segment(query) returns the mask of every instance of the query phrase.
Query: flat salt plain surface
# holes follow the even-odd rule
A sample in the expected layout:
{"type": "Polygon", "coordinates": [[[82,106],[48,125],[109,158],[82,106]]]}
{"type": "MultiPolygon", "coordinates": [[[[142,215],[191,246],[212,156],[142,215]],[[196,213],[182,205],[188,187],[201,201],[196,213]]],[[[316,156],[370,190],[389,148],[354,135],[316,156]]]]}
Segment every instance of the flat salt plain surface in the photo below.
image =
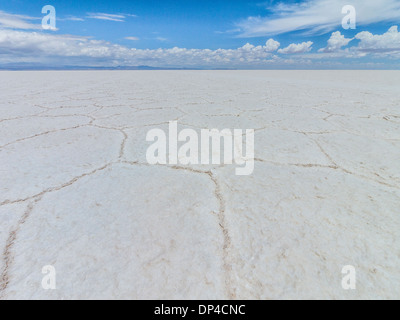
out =
{"type": "Polygon", "coordinates": [[[0,72],[0,298],[5,299],[287,299],[400,299],[400,72],[377,71],[74,71],[70,72],[0,72]],[[150,143],[144,140],[149,129],[156,128],[166,129],[170,120],[178,120],[180,128],[255,129],[255,170],[252,176],[235,176],[235,166],[148,166],[144,155],[150,143]],[[342,290],[342,268],[351,264],[357,269],[357,290],[342,290]],[[52,264],[57,270],[57,290],[42,290],[42,268],[52,264]]]}

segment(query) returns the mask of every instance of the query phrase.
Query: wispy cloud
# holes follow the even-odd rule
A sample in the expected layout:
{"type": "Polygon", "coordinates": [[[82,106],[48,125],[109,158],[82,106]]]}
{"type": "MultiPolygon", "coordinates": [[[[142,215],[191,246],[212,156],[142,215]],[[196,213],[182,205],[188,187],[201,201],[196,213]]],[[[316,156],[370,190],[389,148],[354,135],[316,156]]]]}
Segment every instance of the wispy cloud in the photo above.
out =
{"type": "Polygon", "coordinates": [[[0,27],[4,28],[23,29],[29,29],[33,30],[36,29],[40,29],[42,28],[41,24],[34,24],[29,21],[35,20],[38,20],[42,18],[38,18],[22,15],[12,14],[4,12],[5,11],[0,11],[0,27]]]}
{"type": "Polygon", "coordinates": [[[126,40],[136,41],[141,40],[137,37],[131,37],[133,36],[129,37],[125,37],[126,40]]]}
{"type": "Polygon", "coordinates": [[[73,21],[80,21],[78,22],[86,21],[82,18],[73,16],[69,16],[61,19],[58,20],[73,21]]]}
{"type": "Polygon", "coordinates": [[[136,15],[130,14],[118,14],[98,13],[88,13],[87,16],[87,18],[92,19],[105,20],[109,21],[122,22],[126,22],[124,21],[128,18],[126,17],[136,17],[136,15]]]}
{"type": "MultiPolygon", "coordinates": [[[[340,26],[343,18],[342,10],[343,6],[350,4],[348,0],[305,0],[300,3],[292,3],[286,4],[282,2],[266,8],[266,17],[249,17],[245,20],[239,22],[238,25],[241,30],[239,37],[252,37],[269,36],[302,30],[312,34],[329,32],[340,26]]],[[[373,23],[398,21],[400,14],[400,1],[396,0],[352,0],[351,3],[356,9],[357,13],[357,24],[366,26],[373,23]]]]}

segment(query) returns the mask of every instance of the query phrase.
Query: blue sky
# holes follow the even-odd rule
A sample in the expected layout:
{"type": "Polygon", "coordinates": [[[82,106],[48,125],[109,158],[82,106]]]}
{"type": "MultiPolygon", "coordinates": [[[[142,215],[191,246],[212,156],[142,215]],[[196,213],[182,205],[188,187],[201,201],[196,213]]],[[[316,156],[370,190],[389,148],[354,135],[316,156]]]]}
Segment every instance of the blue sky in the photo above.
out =
{"type": "Polygon", "coordinates": [[[43,66],[131,66],[144,65],[158,67],[272,69],[276,68],[293,69],[337,69],[368,68],[399,69],[400,47],[400,35],[396,27],[400,20],[400,0],[355,0],[351,1],[333,0],[274,1],[250,0],[245,1],[237,0],[116,0],[112,1],[64,0],[8,0],[0,3],[0,67],[9,65],[18,66],[32,65],[43,66]],[[42,30],[41,19],[46,15],[41,13],[43,5],[52,5],[56,10],[56,30],[42,30]],[[345,30],[342,26],[342,7],[350,3],[356,10],[356,30],[345,30]]]}

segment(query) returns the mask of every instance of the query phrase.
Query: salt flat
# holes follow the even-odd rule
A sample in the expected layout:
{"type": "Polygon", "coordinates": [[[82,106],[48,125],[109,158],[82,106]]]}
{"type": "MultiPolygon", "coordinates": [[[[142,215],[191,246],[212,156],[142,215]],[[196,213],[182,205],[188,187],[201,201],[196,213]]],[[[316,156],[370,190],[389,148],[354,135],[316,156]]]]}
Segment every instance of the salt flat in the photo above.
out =
{"type": "Polygon", "coordinates": [[[400,299],[400,293],[400,71],[74,71],[70,72],[0,72],[0,298],[5,299],[273,299],[400,299]],[[255,129],[255,169],[251,176],[237,176],[232,165],[149,165],[146,160],[146,133],[153,128],[167,129],[169,121],[177,120],[180,128],[205,129],[255,129]],[[347,265],[354,266],[357,273],[357,290],[343,290],[341,269],[347,265]],[[42,285],[42,268],[47,265],[55,266],[56,274],[56,290],[43,290],[42,285]]]}

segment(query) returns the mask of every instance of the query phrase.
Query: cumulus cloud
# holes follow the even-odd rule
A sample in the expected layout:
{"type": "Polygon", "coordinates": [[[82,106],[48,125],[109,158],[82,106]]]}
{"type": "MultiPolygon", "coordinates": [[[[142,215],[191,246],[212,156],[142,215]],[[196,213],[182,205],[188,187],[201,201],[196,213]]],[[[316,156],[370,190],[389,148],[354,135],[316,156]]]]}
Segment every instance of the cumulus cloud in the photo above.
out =
{"type": "Polygon", "coordinates": [[[266,42],[265,49],[265,50],[269,52],[273,52],[277,50],[278,50],[279,46],[280,48],[280,44],[279,42],[272,39],[270,39],[266,42]]]}
{"type": "Polygon", "coordinates": [[[361,51],[367,52],[371,52],[388,53],[395,51],[400,51],[400,34],[398,31],[398,26],[392,26],[387,32],[382,35],[374,35],[367,31],[362,32],[358,33],[355,37],[356,39],[360,40],[360,42],[357,49],[361,51]]]}
{"type": "Polygon", "coordinates": [[[397,59],[400,58],[400,33],[398,30],[398,26],[392,26],[388,31],[382,34],[372,34],[371,32],[365,31],[358,33],[353,39],[347,39],[339,32],[332,33],[331,37],[328,41],[327,47],[318,50],[318,54],[312,54],[304,55],[303,58],[316,59],[325,59],[325,60],[337,58],[344,59],[350,58],[352,59],[365,57],[369,56],[371,59],[376,58],[393,58],[397,59]],[[355,39],[359,40],[358,44],[347,48],[343,48],[355,39]]]}
{"type": "MultiPolygon", "coordinates": [[[[343,6],[348,5],[348,0],[305,0],[300,3],[279,3],[267,8],[269,15],[265,17],[250,17],[245,20],[239,22],[238,26],[241,30],[240,37],[253,37],[277,35],[293,31],[302,30],[312,33],[320,33],[333,31],[336,28],[341,27],[343,17],[342,10],[343,6]]],[[[357,14],[357,25],[365,25],[382,22],[392,22],[397,21],[400,16],[400,1],[396,0],[354,0],[350,3],[356,8],[357,14]]]]}
{"type": "MultiPolygon", "coordinates": [[[[336,58],[359,58],[369,55],[373,57],[389,57],[400,58],[400,34],[397,26],[393,26],[385,34],[375,35],[369,32],[360,32],[354,38],[359,40],[358,45],[343,49],[353,39],[347,39],[339,32],[333,32],[326,47],[318,51],[320,52],[311,53],[313,42],[309,41],[297,44],[293,44],[281,49],[278,41],[270,39],[263,45],[256,46],[249,43],[236,49],[190,49],[177,47],[166,49],[138,49],[120,45],[105,41],[95,40],[87,37],[53,34],[24,30],[14,30],[10,28],[0,28],[0,63],[31,63],[55,66],[100,66],[104,67],[127,66],[139,66],[144,65],[156,67],[232,68],[251,67],[257,68],[292,65],[310,66],[319,60],[324,67],[336,58]],[[289,59],[284,58],[289,55],[289,59]]],[[[134,41],[136,37],[131,36],[126,39],[134,41]]]]}
{"type": "Polygon", "coordinates": [[[311,47],[313,44],[313,42],[309,41],[308,42],[304,42],[299,44],[291,44],[287,47],[283,49],[278,50],[278,53],[285,54],[294,54],[305,53],[311,51],[312,48],[311,47]]]}
{"type": "Polygon", "coordinates": [[[241,65],[254,65],[268,63],[277,59],[270,51],[278,47],[278,43],[272,40],[267,42],[265,46],[256,46],[248,44],[236,49],[219,49],[215,50],[205,49],[189,49],[176,47],[169,49],[158,49],[154,50],[130,48],[104,41],[93,40],[85,37],[77,37],[66,35],[54,35],[37,32],[29,32],[4,29],[0,30],[0,52],[5,56],[17,58],[26,57],[27,61],[32,57],[42,57],[44,62],[50,57],[57,57],[64,61],[68,59],[69,63],[74,63],[78,60],[88,66],[101,62],[103,66],[123,65],[128,66],[146,65],[163,67],[178,66],[195,67],[199,66],[234,67],[241,65]]]}
{"type": "Polygon", "coordinates": [[[337,52],[339,50],[343,47],[348,45],[354,38],[345,38],[345,36],[341,34],[342,33],[338,31],[333,33],[328,41],[328,44],[326,48],[323,48],[318,51],[320,52],[329,53],[333,52],[337,52]]]}
{"type": "Polygon", "coordinates": [[[240,50],[246,51],[248,52],[253,51],[255,52],[256,51],[260,53],[265,52],[273,52],[277,50],[280,46],[280,43],[272,39],[270,39],[266,42],[265,46],[255,46],[248,43],[241,48],[237,49],[240,50]]]}

